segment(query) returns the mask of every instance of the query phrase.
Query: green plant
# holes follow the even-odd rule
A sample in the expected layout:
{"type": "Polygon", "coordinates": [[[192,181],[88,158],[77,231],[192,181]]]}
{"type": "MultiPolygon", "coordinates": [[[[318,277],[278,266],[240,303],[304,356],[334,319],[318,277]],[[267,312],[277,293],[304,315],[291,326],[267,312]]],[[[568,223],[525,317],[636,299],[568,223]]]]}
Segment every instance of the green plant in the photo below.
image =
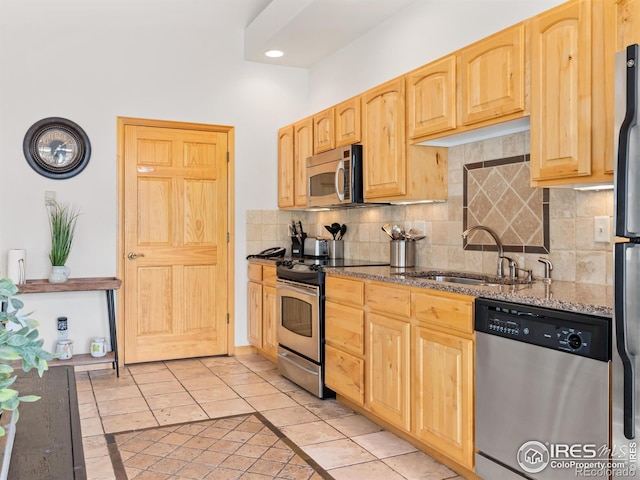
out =
{"type": "Polygon", "coordinates": [[[70,253],[74,237],[77,219],[80,211],[67,205],[62,206],[55,201],[49,210],[51,238],[51,250],[49,256],[52,266],[64,266],[70,253]]]}
{"type": "MultiPolygon", "coordinates": [[[[22,371],[27,372],[36,367],[40,378],[48,368],[48,362],[56,356],[42,348],[43,340],[38,338],[38,329],[39,323],[35,320],[28,318],[28,314],[20,315],[19,311],[25,306],[22,301],[14,297],[19,290],[10,279],[1,279],[0,284],[0,302],[3,306],[0,312],[0,412],[15,411],[15,422],[18,418],[18,407],[20,402],[36,402],[40,397],[33,395],[20,396],[17,390],[10,388],[17,378],[13,367],[21,360],[22,371]]],[[[4,436],[5,430],[0,426],[0,436],[4,436]]]]}

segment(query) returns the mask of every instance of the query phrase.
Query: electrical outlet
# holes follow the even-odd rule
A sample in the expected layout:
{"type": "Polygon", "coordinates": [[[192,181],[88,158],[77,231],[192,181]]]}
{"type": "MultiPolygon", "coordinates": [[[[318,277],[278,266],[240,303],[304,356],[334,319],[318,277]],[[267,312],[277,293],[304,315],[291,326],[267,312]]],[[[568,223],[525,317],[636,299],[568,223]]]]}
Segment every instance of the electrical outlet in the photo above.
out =
{"type": "Polygon", "coordinates": [[[56,200],[56,191],[45,191],[44,194],[45,206],[49,207],[54,205],[56,200]]]}
{"type": "Polygon", "coordinates": [[[598,216],[594,218],[594,241],[598,243],[610,243],[610,224],[608,216],[598,216]]]}

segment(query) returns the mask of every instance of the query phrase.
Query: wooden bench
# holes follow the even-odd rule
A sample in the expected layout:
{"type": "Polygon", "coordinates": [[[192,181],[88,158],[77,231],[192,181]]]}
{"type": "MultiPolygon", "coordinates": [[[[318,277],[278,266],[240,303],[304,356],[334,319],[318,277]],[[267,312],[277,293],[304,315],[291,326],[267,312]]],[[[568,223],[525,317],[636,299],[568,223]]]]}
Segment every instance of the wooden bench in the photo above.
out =
{"type": "Polygon", "coordinates": [[[70,480],[86,480],[86,473],[75,379],[73,367],[67,366],[51,367],[40,379],[35,369],[27,373],[19,372],[15,385],[20,395],[39,395],[42,399],[33,403],[21,403],[19,409],[19,417],[10,465],[8,479],[70,480]]]}

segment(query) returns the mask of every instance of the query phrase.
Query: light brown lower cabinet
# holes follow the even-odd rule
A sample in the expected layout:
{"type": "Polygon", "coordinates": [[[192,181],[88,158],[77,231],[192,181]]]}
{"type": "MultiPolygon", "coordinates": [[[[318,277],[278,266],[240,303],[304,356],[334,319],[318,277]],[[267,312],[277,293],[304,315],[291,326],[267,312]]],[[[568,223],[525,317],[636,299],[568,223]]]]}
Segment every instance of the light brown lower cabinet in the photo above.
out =
{"type": "Polygon", "coordinates": [[[473,447],[473,358],[474,346],[472,340],[437,331],[421,326],[416,326],[413,331],[414,355],[412,366],[412,378],[413,396],[412,401],[413,433],[421,440],[433,446],[449,457],[466,466],[473,465],[473,447]]]}
{"type": "Polygon", "coordinates": [[[248,270],[248,341],[265,356],[275,362],[277,358],[277,305],[275,284],[276,278],[276,266],[249,263],[248,270]]]}
{"type": "Polygon", "coordinates": [[[385,420],[406,431],[410,431],[410,386],[409,381],[410,351],[409,347],[410,325],[409,321],[382,316],[371,312],[368,316],[368,345],[366,359],[366,404],[369,409],[385,420]]]}
{"type": "Polygon", "coordinates": [[[329,274],[326,286],[326,384],[338,393],[338,397],[358,408],[364,414],[397,432],[464,475],[474,471],[474,344],[473,321],[473,297],[465,295],[329,274]]]}

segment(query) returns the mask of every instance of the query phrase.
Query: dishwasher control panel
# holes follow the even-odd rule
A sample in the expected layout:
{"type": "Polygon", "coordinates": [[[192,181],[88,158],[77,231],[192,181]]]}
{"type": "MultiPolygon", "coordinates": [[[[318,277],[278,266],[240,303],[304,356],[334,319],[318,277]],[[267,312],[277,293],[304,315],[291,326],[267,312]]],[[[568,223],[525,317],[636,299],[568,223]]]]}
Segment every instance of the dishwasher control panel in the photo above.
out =
{"type": "Polygon", "coordinates": [[[582,356],[607,361],[611,359],[610,346],[611,322],[609,318],[543,308],[506,302],[500,302],[478,298],[476,302],[475,327],[476,331],[582,356]]]}

